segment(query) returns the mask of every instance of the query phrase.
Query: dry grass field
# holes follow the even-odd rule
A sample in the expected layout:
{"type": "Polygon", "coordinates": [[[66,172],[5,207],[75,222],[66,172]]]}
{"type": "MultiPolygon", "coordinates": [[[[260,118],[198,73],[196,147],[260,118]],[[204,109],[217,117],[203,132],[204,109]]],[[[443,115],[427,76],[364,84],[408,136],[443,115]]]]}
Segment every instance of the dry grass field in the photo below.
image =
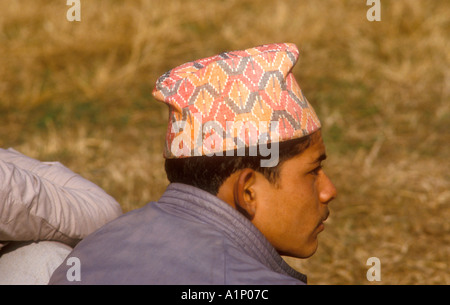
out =
{"type": "Polygon", "coordinates": [[[329,157],[324,167],[339,191],[338,198],[330,204],[331,214],[321,235],[319,248],[315,255],[305,260],[285,258],[294,267],[307,274],[310,284],[450,284],[450,148],[450,2],[443,0],[381,0],[381,21],[368,22],[365,14],[369,8],[364,0],[282,1],[258,0],[111,0],[81,1],[81,22],[68,22],[66,0],[0,1],[0,148],[12,147],[32,157],[45,161],[59,161],[103,188],[120,202],[126,212],[159,198],[167,184],[163,164],[162,152],[167,116],[167,107],[157,102],[150,95],[156,80],[162,73],[182,63],[228,50],[241,49],[272,42],[294,42],[302,52],[293,73],[321,119],[329,157]],[[381,264],[381,282],[369,282],[366,278],[368,257],[379,257],[381,264]]]}

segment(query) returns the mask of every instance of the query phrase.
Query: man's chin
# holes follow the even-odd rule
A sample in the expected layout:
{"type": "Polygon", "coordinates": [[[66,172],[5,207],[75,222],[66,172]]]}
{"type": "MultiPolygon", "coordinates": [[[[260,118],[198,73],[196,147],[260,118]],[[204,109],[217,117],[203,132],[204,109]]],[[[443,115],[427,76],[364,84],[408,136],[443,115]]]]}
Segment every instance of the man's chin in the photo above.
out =
{"type": "Polygon", "coordinates": [[[278,253],[282,256],[295,257],[293,258],[305,259],[310,257],[315,254],[318,248],[318,242],[316,238],[316,242],[311,245],[307,247],[303,247],[300,249],[296,249],[289,251],[284,252],[280,252],[278,253]]]}

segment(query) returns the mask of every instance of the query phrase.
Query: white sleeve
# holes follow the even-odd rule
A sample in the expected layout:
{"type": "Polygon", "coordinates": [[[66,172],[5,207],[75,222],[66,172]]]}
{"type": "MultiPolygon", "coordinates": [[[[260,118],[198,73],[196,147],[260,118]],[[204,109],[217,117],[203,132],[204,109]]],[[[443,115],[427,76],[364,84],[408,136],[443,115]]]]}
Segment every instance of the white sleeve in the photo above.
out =
{"type": "Polygon", "coordinates": [[[73,246],[87,235],[123,213],[119,203],[98,186],[76,174],[58,162],[40,162],[19,153],[11,149],[5,150],[0,148],[0,242],[37,240],[55,240],[73,246]]]}

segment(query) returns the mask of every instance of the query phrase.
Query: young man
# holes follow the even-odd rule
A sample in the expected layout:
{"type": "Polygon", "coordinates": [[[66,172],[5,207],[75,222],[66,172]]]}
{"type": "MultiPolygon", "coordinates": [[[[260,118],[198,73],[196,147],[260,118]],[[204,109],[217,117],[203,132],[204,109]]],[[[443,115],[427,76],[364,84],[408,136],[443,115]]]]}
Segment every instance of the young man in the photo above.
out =
{"type": "Polygon", "coordinates": [[[298,58],[298,50],[294,44],[282,43],[261,46],[241,51],[229,52],[184,64],[166,73],[157,82],[153,96],[168,105],[170,117],[165,146],[166,170],[170,184],[158,202],[152,202],[140,209],[132,211],[105,226],[82,241],[68,257],[76,257],[80,262],[80,281],[70,282],[67,277],[70,265],[63,263],[54,274],[50,283],[58,284],[306,284],[306,276],[289,267],[279,255],[286,255],[303,258],[311,256],[318,247],[318,236],[329,213],[328,204],[336,195],[336,190],[320,165],[326,157],[319,121],[314,111],[302,93],[291,71],[298,58]]]}

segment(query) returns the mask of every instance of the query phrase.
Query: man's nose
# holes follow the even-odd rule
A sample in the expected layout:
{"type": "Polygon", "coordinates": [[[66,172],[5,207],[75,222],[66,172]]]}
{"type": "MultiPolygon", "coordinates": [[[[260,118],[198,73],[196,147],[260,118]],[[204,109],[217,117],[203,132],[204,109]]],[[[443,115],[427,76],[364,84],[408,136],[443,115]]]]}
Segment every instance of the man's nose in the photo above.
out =
{"type": "Polygon", "coordinates": [[[322,176],[322,180],[320,183],[320,187],[319,200],[323,203],[328,203],[337,197],[337,189],[329,178],[324,172],[322,176]]]}

